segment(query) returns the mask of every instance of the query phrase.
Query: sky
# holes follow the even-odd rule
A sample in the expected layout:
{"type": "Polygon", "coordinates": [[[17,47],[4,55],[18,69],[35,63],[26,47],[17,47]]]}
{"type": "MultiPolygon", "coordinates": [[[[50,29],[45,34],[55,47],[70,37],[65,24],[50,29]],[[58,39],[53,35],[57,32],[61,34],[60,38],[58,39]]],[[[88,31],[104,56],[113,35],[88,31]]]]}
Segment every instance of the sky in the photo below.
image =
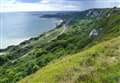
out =
{"type": "Polygon", "coordinates": [[[104,8],[113,7],[115,6],[120,7],[120,0],[0,0],[0,12],[10,12],[25,11],[81,11],[86,9],[95,8],[104,8]]]}

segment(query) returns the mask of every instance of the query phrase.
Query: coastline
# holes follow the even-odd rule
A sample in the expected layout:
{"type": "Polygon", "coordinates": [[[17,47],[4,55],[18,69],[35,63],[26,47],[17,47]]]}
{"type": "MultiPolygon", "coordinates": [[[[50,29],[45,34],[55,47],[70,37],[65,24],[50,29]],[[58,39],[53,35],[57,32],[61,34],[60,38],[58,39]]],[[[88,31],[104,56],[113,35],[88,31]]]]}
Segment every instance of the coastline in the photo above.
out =
{"type": "MultiPolygon", "coordinates": [[[[10,39],[5,41],[9,44],[5,45],[1,45],[0,50],[0,52],[9,48],[9,47],[13,47],[21,44],[22,43],[27,42],[25,41],[29,41],[34,38],[38,37],[44,33],[45,33],[52,30],[53,29],[57,28],[63,24],[64,20],[59,18],[53,18],[57,20],[57,22],[55,22],[55,26],[51,29],[47,31],[41,33],[39,34],[38,32],[38,35],[26,38],[10,39]]],[[[44,18],[47,19],[53,19],[51,18],[44,18]]],[[[41,16],[41,18],[42,18],[42,17],[41,16]]]]}

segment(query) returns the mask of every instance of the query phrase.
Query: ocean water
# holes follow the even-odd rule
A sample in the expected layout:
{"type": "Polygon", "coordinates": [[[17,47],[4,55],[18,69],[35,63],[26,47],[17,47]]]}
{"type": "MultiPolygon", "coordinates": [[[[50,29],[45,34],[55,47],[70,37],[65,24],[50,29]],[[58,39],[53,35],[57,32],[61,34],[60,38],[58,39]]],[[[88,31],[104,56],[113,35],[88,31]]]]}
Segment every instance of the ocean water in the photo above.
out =
{"type": "Polygon", "coordinates": [[[8,46],[12,45],[16,45],[23,41],[28,39],[32,37],[34,37],[42,33],[52,29],[56,26],[56,24],[58,21],[58,19],[52,18],[53,19],[41,18],[39,17],[42,15],[47,13],[40,12],[42,13],[38,12],[40,13],[36,12],[37,13],[33,12],[35,13],[31,12],[16,12],[10,13],[10,12],[8,13],[0,13],[0,49],[5,48],[8,46]]]}

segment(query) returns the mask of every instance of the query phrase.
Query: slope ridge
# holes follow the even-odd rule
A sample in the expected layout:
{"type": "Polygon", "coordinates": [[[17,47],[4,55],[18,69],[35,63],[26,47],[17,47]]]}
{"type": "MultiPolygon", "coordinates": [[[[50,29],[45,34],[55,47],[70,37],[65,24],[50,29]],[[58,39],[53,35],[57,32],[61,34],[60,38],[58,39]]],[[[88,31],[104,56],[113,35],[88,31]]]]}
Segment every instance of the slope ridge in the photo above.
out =
{"type": "Polygon", "coordinates": [[[120,77],[120,57],[120,37],[118,37],[113,39],[99,44],[85,51],[75,54],[71,56],[68,56],[64,58],[61,60],[56,61],[56,63],[52,63],[38,71],[34,74],[31,74],[33,75],[27,77],[19,82],[18,83],[53,83],[89,83],[116,83],[119,81],[120,77]]]}

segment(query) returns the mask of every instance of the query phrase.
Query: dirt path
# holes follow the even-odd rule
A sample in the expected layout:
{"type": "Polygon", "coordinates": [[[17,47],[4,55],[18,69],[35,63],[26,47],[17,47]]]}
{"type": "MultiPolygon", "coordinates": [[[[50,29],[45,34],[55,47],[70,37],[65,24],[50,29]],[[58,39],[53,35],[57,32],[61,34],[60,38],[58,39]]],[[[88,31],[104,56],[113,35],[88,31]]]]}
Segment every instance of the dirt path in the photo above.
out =
{"type": "MultiPolygon", "coordinates": [[[[67,28],[69,23],[74,19],[72,18],[70,18],[67,22],[66,20],[66,24],[65,22],[62,27],[63,29],[57,36],[52,39],[51,40],[51,41],[56,39],[57,37],[61,35],[65,32],[67,28]]],[[[49,40],[49,42],[50,42],[50,41],[49,40]]]]}

